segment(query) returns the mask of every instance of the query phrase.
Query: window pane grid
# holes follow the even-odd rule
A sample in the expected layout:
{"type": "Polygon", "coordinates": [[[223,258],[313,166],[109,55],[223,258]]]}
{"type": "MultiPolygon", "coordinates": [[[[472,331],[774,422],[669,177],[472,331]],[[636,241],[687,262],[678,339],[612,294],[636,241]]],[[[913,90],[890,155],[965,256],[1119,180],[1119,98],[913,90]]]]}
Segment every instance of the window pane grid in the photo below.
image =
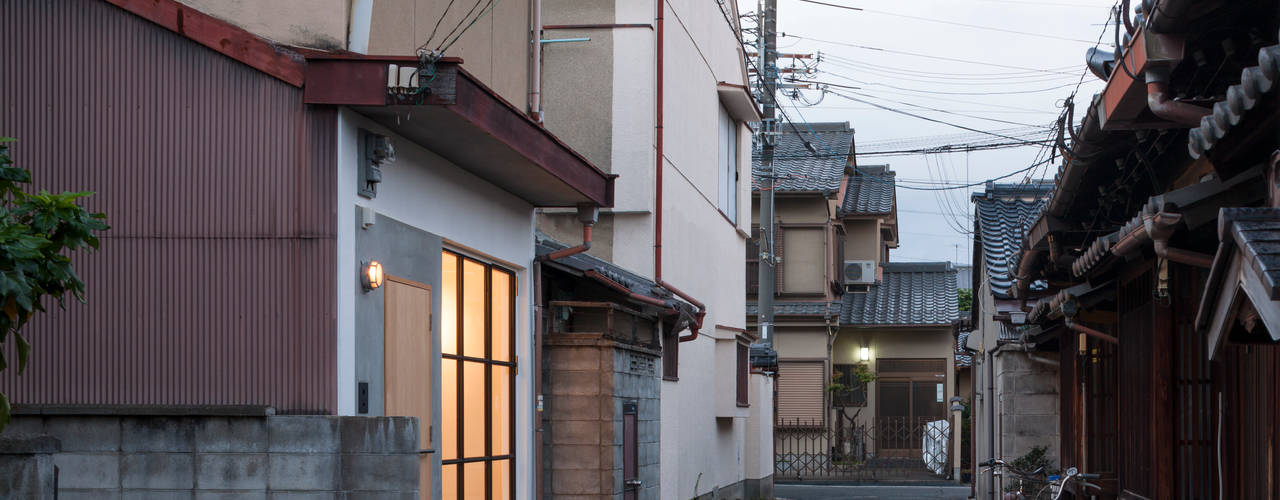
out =
{"type": "Polygon", "coordinates": [[[450,370],[441,380],[452,383],[456,378],[456,394],[444,394],[445,428],[456,426],[456,432],[447,432],[455,439],[445,439],[446,446],[442,451],[442,473],[448,476],[444,481],[452,487],[443,491],[448,498],[509,498],[515,495],[511,479],[514,475],[514,382],[517,363],[512,354],[515,350],[515,275],[491,265],[444,250],[444,278],[451,278],[451,285],[442,288],[454,296],[445,298],[445,305],[457,305],[450,310],[456,321],[442,324],[453,328],[441,337],[454,348],[442,351],[442,370],[450,370]]]}

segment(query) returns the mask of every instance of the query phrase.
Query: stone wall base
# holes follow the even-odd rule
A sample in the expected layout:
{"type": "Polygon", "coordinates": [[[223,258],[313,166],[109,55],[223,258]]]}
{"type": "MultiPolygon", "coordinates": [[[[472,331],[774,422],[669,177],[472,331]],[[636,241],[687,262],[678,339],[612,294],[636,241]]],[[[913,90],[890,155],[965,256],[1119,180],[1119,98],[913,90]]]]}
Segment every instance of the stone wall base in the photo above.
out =
{"type": "MultiPolygon", "coordinates": [[[[57,468],[57,494],[59,499],[183,497],[240,496],[263,498],[343,498],[354,491],[389,498],[413,498],[419,492],[418,420],[409,417],[255,416],[18,415],[4,432],[4,436],[35,435],[50,437],[62,443],[60,450],[46,454],[57,468]]],[[[19,477],[33,468],[32,460],[14,460],[0,452],[0,477],[19,477]]],[[[52,494],[16,494],[11,484],[0,481],[0,498],[54,498],[52,494]]]]}

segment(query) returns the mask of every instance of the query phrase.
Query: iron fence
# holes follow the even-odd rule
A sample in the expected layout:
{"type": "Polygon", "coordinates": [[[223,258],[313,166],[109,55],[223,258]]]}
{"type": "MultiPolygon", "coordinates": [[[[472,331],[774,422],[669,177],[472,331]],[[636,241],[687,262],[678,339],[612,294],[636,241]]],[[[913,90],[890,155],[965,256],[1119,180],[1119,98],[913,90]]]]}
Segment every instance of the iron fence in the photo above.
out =
{"type": "Polygon", "coordinates": [[[844,421],[828,424],[822,421],[780,420],[775,427],[775,478],[786,480],[852,480],[867,481],[890,480],[935,480],[950,474],[952,429],[944,418],[879,417],[870,425],[844,421]]]}

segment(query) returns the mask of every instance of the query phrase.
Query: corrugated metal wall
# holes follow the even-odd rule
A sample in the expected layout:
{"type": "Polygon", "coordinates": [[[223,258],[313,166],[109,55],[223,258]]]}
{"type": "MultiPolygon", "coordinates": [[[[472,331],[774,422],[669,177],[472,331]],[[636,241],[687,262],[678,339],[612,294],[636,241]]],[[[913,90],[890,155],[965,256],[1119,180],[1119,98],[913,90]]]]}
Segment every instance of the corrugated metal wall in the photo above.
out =
{"type": "Polygon", "coordinates": [[[6,66],[0,82],[0,135],[19,138],[12,151],[15,162],[32,170],[40,189],[97,191],[86,206],[106,213],[112,229],[103,235],[101,252],[76,258],[76,268],[88,285],[88,305],[69,301],[67,310],[36,319],[25,331],[35,350],[26,374],[18,378],[13,367],[0,373],[0,386],[18,404],[267,404],[283,412],[333,412],[335,408],[335,183],[336,111],[303,106],[299,90],[114,7],[97,1],[0,2],[0,53],[6,66]]]}

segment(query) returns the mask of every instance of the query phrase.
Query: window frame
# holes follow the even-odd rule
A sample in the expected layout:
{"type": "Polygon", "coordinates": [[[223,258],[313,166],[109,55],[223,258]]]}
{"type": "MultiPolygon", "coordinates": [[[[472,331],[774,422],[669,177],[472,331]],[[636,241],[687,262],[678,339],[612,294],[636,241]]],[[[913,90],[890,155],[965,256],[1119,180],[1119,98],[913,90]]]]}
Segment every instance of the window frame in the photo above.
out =
{"type": "Polygon", "coordinates": [[[745,408],[750,406],[749,389],[750,357],[750,347],[747,343],[740,339],[736,343],[736,396],[735,401],[737,406],[741,408],[745,408]]]}
{"type": "Polygon", "coordinates": [[[718,210],[724,215],[736,226],[738,222],[738,214],[741,200],[739,195],[740,181],[740,124],[724,106],[721,102],[718,106],[717,135],[717,173],[718,199],[716,205],[718,210]]]}
{"type": "MultiPolygon", "coordinates": [[[[446,248],[441,251],[442,282],[444,259],[456,259],[456,280],[454,289],[456,309],[455,332],[446,332],[441,324],[441,382],[445,377],[444,360],[454,360],[456,387],[454,401],[457,424],[454,457],[446,460],[443,439],[439,445],[442,482],[447,467],[454,466],[456,470],[455,482],[458,498],[469,498],[465,488],[465,464],[481,462],[485,463],[485,497],[494,498],[498,492],[493,491],[494,463],[506,459],[508,484],[507,498],[516,498],[517,423],[516,418],[518,359],[516,351],[517,324],[516,307],[518,297],[516,271],[446,248]],[[464,274],[463,267],[467,261],[484,267],[484,357],[465,356],[464,274]],[[467,362],[484,365],[484,455],[480,457],[465,457],[467,421],[465,417],[465,366],[467,362]],[[493,360],[493,347],[496,335],[493,326],[493,276],[495,272],[506,274],[508,278],[508,309],[509,326],[507,334],[509,361],[493,360]],[[494,388],[493,369],[497,366],[508,367],[508,453],[495,456],[492,430],[494,426],[494,388]],[[445,353],[443,349],[443,337],[450,334],[455,335],[455,353],[445,353]]],[[[443,305],[448,288],[442,286],[440,294],[443,305]]],[[[446,410],[442,388],[440,406],[442,412],[446,410]]],[[[445,432],[442,421],[441,432],[445,432]]]]}

